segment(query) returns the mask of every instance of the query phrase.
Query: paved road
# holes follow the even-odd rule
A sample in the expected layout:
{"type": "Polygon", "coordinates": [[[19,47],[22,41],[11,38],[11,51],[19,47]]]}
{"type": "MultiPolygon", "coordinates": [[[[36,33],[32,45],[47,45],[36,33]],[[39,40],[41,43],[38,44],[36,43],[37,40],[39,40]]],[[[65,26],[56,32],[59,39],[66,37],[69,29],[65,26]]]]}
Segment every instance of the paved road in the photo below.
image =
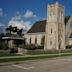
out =
{"type": "Polygon", "coordinates": [[[0,72],[72,72],[72,57],[70,56],[68,57],[63,57],[50,59],[36,60],[27,61],[23,62],[20,64],[14,64],[2,66],[0,66],[0,72]]]}

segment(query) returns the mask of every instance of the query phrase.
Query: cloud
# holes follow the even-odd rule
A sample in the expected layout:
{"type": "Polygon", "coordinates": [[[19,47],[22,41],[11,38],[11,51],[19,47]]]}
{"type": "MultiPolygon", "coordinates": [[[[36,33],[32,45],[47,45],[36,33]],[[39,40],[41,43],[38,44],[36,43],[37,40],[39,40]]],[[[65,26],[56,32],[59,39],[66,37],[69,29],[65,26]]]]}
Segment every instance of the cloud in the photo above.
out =
{"type": "Polygon", "coordinates": [[[17,15],[14,17],[12,17],[12,20],[21,20],[21,16],[17,15]]]}
{"type": "Polygon", "coordinates": [[[0,16],[3,16],[3,10],[4,9],[0,8],[0,16]]]}
{"type": "Polygon", "coordinates": [[[21,20],[21,16],[19,12],[16,12],[16,15],[14,17],[13,16],[11,20],[21,20]]]}
{"type": "Polygon", "coordinates": [[[0,33],[6,32],[5,31],[6,27],[5,24],[0,23],[0,33]]]}
{"type": "Polygon", "coordinates": [[[24,15],[25,18],[37,18],[37,17],[31,10],[27,10],[25,14],[24,15]]]}
{"type": "Polygon", "coordinates": [[[42,18],[42,20],[47,20],[47,18],[42,18]]]}
{"type": "Polygon", "coordinates": [[[21,19],[22,20],[17,20],[19,19],[15,17],[17,16],[13,17],[8,23],[8,26],[12,25],[13,27],[16,26],[20,29],[24,29],[22,30],[27,31],[31,28],[31,22],[29,21],[24,21],[21,19]]]}
{"type": "Polygon", "coordinates": [[[20,29],[23,29],[23,31],[27,31],[31,28],[32,24],[31,26],[32,22],[28,20],[25,21],[24,18],[37,18],[37,17],[31,10],[27,10],[25,14],[24,13],[24,17],[19,11],[17,11],[15,16],[11,18],[12,19],[8,22],[8,26],[12,25],[13,27],[16,26],[20,29]]]}

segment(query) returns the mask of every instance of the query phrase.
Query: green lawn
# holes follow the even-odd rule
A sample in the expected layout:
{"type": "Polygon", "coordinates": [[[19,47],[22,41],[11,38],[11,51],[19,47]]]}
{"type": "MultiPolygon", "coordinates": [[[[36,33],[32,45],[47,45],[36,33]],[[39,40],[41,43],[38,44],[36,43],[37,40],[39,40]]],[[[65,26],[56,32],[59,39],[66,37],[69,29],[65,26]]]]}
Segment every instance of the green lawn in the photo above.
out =
{"type": "Polygon", "coordinates": [[[57,51],[59,50],[54,50],[42,51],[38,50],[40,51],[33,51],[31,50],[27,53],[31,55],[35,55],[46,54],[53,54],[66,53],[72,53],[72,50],[61,50],[57,51]]]}
{"type": "Polygon", "coordinates": [[[20,56],[22,55],[10,53],[8,52],[9,53],[5,52],[0,52],[0,57],[4,57],[11,56],[20,56]]]}
{"type": "Polygon", "coordinates": [[[4,57],[0,57],[0,63],[7,62],[15,62],[19,61],[32,60],[39,59],[52,58],[60,57],[65,56],[70,56],[71,55],[72,57],[72,53],[62,53],[60,54],[45,54],[35,55],[31,55],[19,56],[12,56],[4,57]]]}
{"type": "Polygon", "coordinates": [[[23,55],[15,54],[4,52],[0,52],[0,63],[4,62],[8,62],[19,61],[29,60],[38,59],[50,58],[57,57],[66,56],[70,56],[71,55],[72,57],[72,50],[68,50],[70,51],[53,51],[41,52],[42,53],[39,52],[33,53],[29,55],[23,55]]]}

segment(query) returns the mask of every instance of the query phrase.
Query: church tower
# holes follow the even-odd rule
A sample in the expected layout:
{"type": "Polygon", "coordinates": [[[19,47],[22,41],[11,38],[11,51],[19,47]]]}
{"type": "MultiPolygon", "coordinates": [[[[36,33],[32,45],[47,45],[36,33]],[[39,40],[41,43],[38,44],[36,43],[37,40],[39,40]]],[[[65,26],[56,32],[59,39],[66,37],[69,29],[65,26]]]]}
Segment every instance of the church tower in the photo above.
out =
{"type": "Polygon", "coordinates": [[[45,43],[44,50],[51,50],[55,49],[53,50],[65,49],[65,30],[64,17],[64,6],[60,5],[57,1],[55,4],[52,4],[48,5],[47,10],[48,8],[47,13],[47,19],[46,30],[45,39],[45,43]]]}

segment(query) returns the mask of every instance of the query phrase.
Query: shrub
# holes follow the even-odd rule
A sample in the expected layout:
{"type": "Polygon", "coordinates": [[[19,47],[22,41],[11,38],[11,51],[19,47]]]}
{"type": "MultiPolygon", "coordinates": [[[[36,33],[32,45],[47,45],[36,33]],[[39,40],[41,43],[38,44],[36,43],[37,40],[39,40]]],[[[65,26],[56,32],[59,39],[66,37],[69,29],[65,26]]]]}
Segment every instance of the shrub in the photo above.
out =
{"type": "Polygon", "coordinates": [[[72,47],[72,45],[68,45],[67,44],[66,49],[71,49],[72,47]]]}
{"type": "Polygon", "coordinates": [[[36,49],[44,49],[44,46],[37,46],[36,49]]]}
{"type": "Polygon", "coordinates": [[[24,48],[24,49],[31,50],[35,50],[36,48],[37,47],[33,44],[29,45],[25,45],[24,48]]]}
{"type": "Polygon", "coordinates": [[[42,49],[45,47],[43,46],[39,46],[41,45],[36,46],[33,44],[29,45],[25,45],[24,48],[24,49],[31,50],[42,49]]]}
{"type": "Polygon", "coordinates": [[[6,44],[1,42],[0,45],[0,50],[7,50],[8,49],[8,45],[6,44]]]}
{"type": "Polygon", "coordinates": [[[19,51],[15,48],[11,48],[10,51],[10,53],[17,53],[19,51]]]}

